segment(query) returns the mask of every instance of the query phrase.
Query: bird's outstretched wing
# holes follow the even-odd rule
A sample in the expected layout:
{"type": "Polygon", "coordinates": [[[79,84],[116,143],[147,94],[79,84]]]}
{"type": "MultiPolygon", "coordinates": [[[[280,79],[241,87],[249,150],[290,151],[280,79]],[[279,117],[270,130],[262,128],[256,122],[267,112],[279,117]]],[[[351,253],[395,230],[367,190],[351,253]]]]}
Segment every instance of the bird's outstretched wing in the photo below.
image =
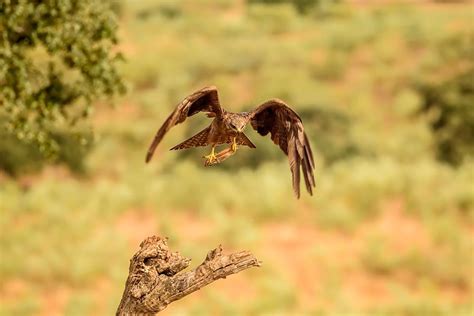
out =
{"type": "Polygon", "coordinates": [[[178,104],[176,108],[169,116],[157,132],[148,150],[146,157],[146,162],[150,161],[156,148],[163,138],[166,133],[174,126],[185,121],[186,118],[200,112],[207,112],[209,117],[220,117],[222,114],[222,110],[218,98],[217,88],[214,86],[210,86],[201,89],[186,97],[183,101],[178,104]]]}
{"type": "Polygon", "coordinates": [[[249,114],[252,127],[261,135],[265,137],[269,132],[274,143],[278,145],[284,153],[288,156],[292,178],[293,188],[295,193],[298,198],[300,197],[300,168],[302,169],[308,193],[312,195],[312,191],[315,186],[314,171],[314,160],[310,144],[304,130],[302,122],[300,117],[282,101],[278,99],[272,99],[262,104],[249,114]]]}

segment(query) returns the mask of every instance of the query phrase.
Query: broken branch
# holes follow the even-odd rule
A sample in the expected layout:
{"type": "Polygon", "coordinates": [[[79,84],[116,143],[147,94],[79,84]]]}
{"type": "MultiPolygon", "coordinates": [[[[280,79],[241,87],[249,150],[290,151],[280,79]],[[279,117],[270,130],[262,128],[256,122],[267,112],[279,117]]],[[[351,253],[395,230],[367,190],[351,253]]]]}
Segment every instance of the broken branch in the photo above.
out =
{"type": "Polygon", "coordinates": [[[171,252],[168,247],[167,240],[157,236],[153,236],[145,239],[141,244],[140,249],[132,258],[130,262],[129,272],[121,302],[115,315],[154,315],[165,308],[172,302],[180,299],[219,279],[254,266],[260,266],[260,262],[248,251],[237,252],[227,255],[223,254],[221,246],[210,251],[207,255],[203,263],[191,271],[181,272],[189,266],[190,259],[183,257],[177,252],[171,252]]]}

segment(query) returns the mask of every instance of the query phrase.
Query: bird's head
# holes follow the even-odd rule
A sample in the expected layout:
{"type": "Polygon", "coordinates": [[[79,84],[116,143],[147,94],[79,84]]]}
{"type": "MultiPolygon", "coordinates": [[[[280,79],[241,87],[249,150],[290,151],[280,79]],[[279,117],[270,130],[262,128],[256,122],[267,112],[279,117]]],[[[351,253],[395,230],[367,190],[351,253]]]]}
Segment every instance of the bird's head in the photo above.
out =
{"type": "Polygon", "coordinates": [[[243,131],[247,123],[247,119],[243,116],[238,114],[239,113],[233,113],[227,118],[226,122],[226,126],[227,124],[228,128],[234,131],[239,133],[243,131]]]}

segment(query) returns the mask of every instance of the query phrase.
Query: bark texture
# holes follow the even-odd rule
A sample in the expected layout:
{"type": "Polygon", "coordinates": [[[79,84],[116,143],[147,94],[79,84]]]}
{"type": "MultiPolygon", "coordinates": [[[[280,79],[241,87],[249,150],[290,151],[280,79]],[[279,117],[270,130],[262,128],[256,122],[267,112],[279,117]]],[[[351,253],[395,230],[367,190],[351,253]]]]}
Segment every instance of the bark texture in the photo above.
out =
{"type": "Polygon", "coordinates": [[[115,315],[154,315],[165,308],[171,303],[219,279],[254,266],[259,266],[260,262],[248,251],[237,252],[227,255],[223,254],[221,246],[210,251],[207,255],[203,263],[193,270],[186,272],[181,271],[189,266],[190,259],[183,257],[177,252],[171,252],[168,247],[167,240],[157,236],[153,236],[145,239],[140,246],[140,250],[131,258],[129,272],[121,302],[115,315]]]}

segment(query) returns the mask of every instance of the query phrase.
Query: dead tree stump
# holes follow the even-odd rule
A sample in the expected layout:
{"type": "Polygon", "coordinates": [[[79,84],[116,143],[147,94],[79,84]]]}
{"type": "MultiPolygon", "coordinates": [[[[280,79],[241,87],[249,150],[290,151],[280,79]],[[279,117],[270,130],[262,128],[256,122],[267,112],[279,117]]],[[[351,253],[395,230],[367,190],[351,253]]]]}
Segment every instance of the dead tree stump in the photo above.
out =
{"type": "Polygon", "coordinates": [[[221,246],[210,251],[207,255],[203,263],[193,270],[186,272],[181,271],[189,266],[190,259],[183,257],[177,252],[171,252],[168,247],[167,240],[157,236],[153,236],[145,239],[140,246],[140,250],[130,259],[129,273],[122,298],[119,306],[116,315],[154,315],[165,308],[171,303],[219,279],[254,266],[260,266],[260,262],[248,251],[238,252],[227,255],[223,254],[221,246]]]}

